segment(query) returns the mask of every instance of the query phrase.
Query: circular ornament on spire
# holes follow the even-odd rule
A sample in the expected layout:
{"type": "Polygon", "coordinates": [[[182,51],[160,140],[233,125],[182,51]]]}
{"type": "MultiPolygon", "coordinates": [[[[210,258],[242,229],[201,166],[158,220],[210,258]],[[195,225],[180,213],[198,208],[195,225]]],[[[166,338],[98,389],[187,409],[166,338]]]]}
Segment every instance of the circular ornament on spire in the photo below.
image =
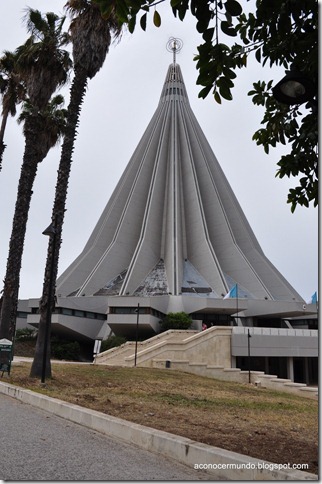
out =
{"type": "Polygon", "coordinates": [[[168,40],[167,45],[167,50],[168,52],[172,52],[175,57],[175,55],[176,53],[180,52],[183,46],[183,42],[181,39],[172,37],[168,40]]]}

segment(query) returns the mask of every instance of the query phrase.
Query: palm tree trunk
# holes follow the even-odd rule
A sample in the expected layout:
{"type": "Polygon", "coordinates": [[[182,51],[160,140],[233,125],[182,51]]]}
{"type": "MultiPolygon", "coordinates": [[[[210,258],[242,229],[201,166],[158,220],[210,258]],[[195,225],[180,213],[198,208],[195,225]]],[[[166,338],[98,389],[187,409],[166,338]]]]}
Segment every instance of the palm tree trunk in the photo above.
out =
{"type": "MultiPolygon", "coordinates": [[[[47,304],[51,304],[53,309],[55,302],[55,291],[49,292],[50,274],[53,269],[53,279],[56,281],[58,270],[59,255],[61,243],[61,238],[65,209],[72,158],[81,108],[86,91],[87,81],[87,74],[84,68],[79,68],[75,70],[75,76],[71,87],[67,118],[67,123],[61,155],[56,186],[55,197],[52,214],[52,221],[55,226],[56,231],[55,250],[53,254],[53,238],[49,239],[45,272],[43,287],[43,291],[40,303],[40,316],[37,339],[34,357],[30,373],[30,377],[41,377],[45,344],[45,339],[47,319],[47,304]]],[[[50,337],[47,341],[46,378],[51,378],[50,345],[50,337]]]]}
{"type": "Polygon", "coordinates": [[[37,171],[39,159],[37,144],[38,139],[35,120],[33,116],[26,120],[25,131],[26,141],[23,162],[21,170],[14,216],[11,236],[9,246],[9,251],[3,291],[0,318],[0,339],[5,338],[13,340],[16,322],[16,317],[20,279],[20,273],[25,236],[29,210],[32,194],[32,190],[37,171]]]}
{"type": "Polygon", "coordinates": [[[4,135],[8,117],[9,113],[8,109],[4,112],[3,112],[1,125],[0,130],[0,172],[2,168],[2,164],[3,154],[6,147],[3,140],[4,140],[4,135]]]}

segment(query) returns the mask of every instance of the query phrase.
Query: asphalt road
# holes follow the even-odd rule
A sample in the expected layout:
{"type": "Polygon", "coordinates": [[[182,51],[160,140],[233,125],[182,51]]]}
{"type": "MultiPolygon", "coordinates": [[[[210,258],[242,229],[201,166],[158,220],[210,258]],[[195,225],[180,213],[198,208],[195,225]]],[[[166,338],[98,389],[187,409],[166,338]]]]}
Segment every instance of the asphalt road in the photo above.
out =
{"type": "Polygon", "coordinates": [[[0,479],[14,481],[58,481],[81,481],[86,480],[93,481],[97,480],[106,481],[149,481],[153,480],[164,481],[211,480],[210,476],[173,461],[106,436],[4,395],[0,395],[0,479]]]}

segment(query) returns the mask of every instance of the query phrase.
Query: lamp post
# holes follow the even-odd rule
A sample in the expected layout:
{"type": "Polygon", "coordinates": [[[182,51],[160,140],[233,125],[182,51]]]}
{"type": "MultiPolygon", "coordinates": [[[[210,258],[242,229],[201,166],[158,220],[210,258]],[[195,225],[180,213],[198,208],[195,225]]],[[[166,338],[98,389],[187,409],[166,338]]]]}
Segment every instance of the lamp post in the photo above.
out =
{"type": "Polygon", "coordinates": [[[139,320],[140,304],[138,303],[137,309],[134,311],[137,313],[136,330],[135,350],[135,354],[134,365],[136,368],[137,362],[137,352],[138,338],[139,320]]]}
{"type": "Polygon", "coordinates": [[[286,71],[286,76],[281,80],[272,88],[272,92],[274,97],[278,102],[289,105],[301,104],[307,102],[312,102],[315,106],[317,101],[313,100],[317,93],[316,87],[313,81],[301,73],[293,69],[289,70],[291,71],[286,71]]]}
{"type": "Polygon", "coordinates": [[[45,384],[46,372],[47,358],[48,342],[49,338],[51,321],[52,311],[52,306],[51,304],[53,296],[54,277],[55,257],[56,241],[56,237],[57,231],[54,223],[51,223],[41,234],[51,237],[52,241],[52,247],[49,279],[47,299],[46,317],[45,332],[43,353],[42,370],[41,379],[41,383],[45,384]]]}
{"type": "Polygon", "coordinates": [[[238,285],[236,282],[236,307],[237,311],[236,312],[237,314],[236,323],[238,327],[238,310],[239,312],[238,307],[238,285]]]}
{"type": "Polygon", "coordinates": [[[251,337],[249,327],[248,330],[248,369],[249,383],[251,383],[251,362],[250,345],[250,339],[251,337]]]}

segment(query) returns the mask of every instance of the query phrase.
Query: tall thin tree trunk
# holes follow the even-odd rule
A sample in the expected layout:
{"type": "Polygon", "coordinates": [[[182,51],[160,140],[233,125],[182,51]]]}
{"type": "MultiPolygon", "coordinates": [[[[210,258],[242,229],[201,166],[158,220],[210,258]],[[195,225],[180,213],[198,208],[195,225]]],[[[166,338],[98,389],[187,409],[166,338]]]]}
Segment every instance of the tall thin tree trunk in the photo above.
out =
{"type": "Polygon", "coordinates": [[[4,281],[0,318],[0,339],[5,338],[13,340],[15,330],[21,267],[25,236],[31,199],[33,191],[32,190],[37,171],[39,159],[37,144],[37,131],[34,127],[35,124],[32,116],[26,121],[25,130],[26,141],[25,146],[25,150],[18,188],[17,197],[8,254],[6,273],[4,281]]]}
{"type": "MultiPolygon", "coordinates": [[[[52,238],[49,239],[45,272],[43,287],[43,291],[40,303],[40,319],[38,329],[38,333],[34,357],[30,373],[30,377],[41,377],[45,342],[45,338],[47,319],[47,304],[51,304],[53,309],[55,301],[55,293],[49,294],[49,284],[50,274],[53,263],[54,282],[57,278],[62,229],[64,220],[65,209],[72,158],[81,108],[86,91],[87,81],[87,75],[85,69],[80,68],[75,70],[75,76],[71,87],[70,96],[70,102],[68,107],[67,124],[61,155],[56,186],[55,197],[52,214],[52,221],[55,225],[56,233],[56,247],[53,255],[53,242],[52,238]]],[[[51,378],[50,346],[50,342],[48,337],[47,357],[46,358],[46,378],[51,378]]]]}
{"type": "Polygon", "coordinates": [[[7,110],[3,113],[2,118],[2,120],[0,128],[0,170],[1,172],[2,166],[3,154],[6,147],[3,140],[4,140],[4,135],[8,117],[9,113],[9,111],[7,110]]]}

